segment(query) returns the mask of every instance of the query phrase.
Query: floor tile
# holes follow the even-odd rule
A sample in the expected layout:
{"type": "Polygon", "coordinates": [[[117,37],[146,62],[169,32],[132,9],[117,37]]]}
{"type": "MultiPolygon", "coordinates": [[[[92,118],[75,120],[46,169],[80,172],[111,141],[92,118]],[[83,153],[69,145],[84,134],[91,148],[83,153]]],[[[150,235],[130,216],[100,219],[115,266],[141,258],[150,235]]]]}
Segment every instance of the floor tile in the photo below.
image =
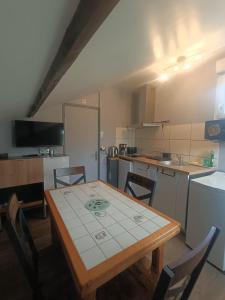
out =
{"type": "Polygon", "coordinates": [[[83,261],[87,269],[89,269],[99,264],[105,260],[106,259],[104,255],[101,250],[98,247],[94,247],[86,251],[81,254],[82,261],[83,261]]]}
{"type": "Polygon", "coordinates": [[[111,239],[101,244],[100,245],[101,250],[102,250],[106,257],[108,258],[113,256],[122,250],[122,248],[115,240],[111,239]]]}

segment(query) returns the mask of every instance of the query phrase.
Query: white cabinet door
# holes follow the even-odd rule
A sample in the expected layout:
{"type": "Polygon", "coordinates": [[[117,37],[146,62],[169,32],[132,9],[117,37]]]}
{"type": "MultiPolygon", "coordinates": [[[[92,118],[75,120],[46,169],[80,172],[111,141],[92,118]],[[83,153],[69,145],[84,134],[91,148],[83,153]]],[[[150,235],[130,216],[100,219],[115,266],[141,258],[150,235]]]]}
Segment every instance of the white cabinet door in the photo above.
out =
{"type": "Polygon", "coordinates": [[[148,173],[147,177],[152,180],[156,182],[157,182],[157,178],[158,168],[153,166],[149,166],[148,173]]]}
{"type": "Polygon", "coordinates": [[[176,197],[177,195],[177,173],[171,170],[161,168],[158,170],[157,177],[157,181],[154,198],[153,199],[153,204],[152,202],[153,207],[169,216],[173,218],[175,218],[176,197]]]}
{"type": "MultiPolygon", "coordinates": [[[[59,157],[49,157],[43,158],[44,174],[44,189],[50,189],[54,188],[54,177],[53,170],[57,168],[60,168],[69,167],[69,156],[61,156],[59,157]]],[[[63,180],[65,180],[64,178],[63,180]]]]}
{"type": "MultiPolygon", "coordinates": [[[[137,162],[134,162],[133,165],[133,172],[136,174],[140,175],[144,177],[148,177],[149,173],[149,166],[150,165],[137,162]]],[[[146,194],[150,192],[148,190],[137,185],[136,184],[132,184],[132,187],[134,191],[137,196],[145,195],[146,194]]],[[[148,204],[148,200],[142,200],[147,204],[148,204]]]]}
{"type": "Polygon", "coordinates": [[[122,159],[119,159],[119,168],[118,185],[119,189],[124,190],[126,182],[127,177],[127,173],[133,171],[133,163],[130,161],[122,159]]]}
{"type": "Polygon", "coordinates": [[[180,173],[177,179],[177,195],[175,209],[175,219],[181,223],[181,227],[184,232],[186,228],[186,220],[187,204],[188,192],[189,176],[186,174],[182,174],[180,173]]]}

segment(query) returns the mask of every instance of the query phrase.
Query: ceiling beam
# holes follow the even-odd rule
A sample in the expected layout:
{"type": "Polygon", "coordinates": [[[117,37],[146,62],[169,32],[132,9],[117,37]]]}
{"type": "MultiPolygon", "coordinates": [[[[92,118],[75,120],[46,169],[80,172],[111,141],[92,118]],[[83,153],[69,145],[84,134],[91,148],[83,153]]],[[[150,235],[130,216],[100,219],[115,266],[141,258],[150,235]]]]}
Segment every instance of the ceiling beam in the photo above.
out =
{"type": "Polygon", "coordinates": [[[73,63],[76,59],[82,50],[97,30],[119,1],[120,0],[80,0],[78,7],[75,12],[73,17],[66,31],[60,46],[56,55],[39,90],[31,107],[27,116],[31,117],[38,111],[40,107],[68,69],[73,63]]]}

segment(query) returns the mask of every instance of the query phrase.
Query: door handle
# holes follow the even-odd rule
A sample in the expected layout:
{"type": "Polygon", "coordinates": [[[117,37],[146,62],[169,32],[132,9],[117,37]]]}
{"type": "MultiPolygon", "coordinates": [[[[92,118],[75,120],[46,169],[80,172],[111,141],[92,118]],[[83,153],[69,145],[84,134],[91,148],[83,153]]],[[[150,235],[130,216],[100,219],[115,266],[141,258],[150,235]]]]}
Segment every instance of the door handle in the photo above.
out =
{"type": "Polygon", "coordinates": [[[98,151],[96,149],[95,154],[95,160],[98,160],[98,151]]]}

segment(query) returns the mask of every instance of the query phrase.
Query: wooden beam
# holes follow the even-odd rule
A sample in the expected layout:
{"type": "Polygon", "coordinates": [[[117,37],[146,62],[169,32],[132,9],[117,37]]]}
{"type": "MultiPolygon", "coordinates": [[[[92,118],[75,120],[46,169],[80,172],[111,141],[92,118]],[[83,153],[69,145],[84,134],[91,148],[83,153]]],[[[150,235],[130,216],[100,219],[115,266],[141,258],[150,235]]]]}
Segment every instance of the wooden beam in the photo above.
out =
{"type": "Polygon", "coordinates": [[[28,117],[32,117],[38,110],[43,103],[65,73],[68,69],[73,63],[80,53],[97,30],[119,1],[120,0],[80,0],[78,7],[66,31],[61,44],[56,55],[38,92],[28,114],[28,117]]]}

